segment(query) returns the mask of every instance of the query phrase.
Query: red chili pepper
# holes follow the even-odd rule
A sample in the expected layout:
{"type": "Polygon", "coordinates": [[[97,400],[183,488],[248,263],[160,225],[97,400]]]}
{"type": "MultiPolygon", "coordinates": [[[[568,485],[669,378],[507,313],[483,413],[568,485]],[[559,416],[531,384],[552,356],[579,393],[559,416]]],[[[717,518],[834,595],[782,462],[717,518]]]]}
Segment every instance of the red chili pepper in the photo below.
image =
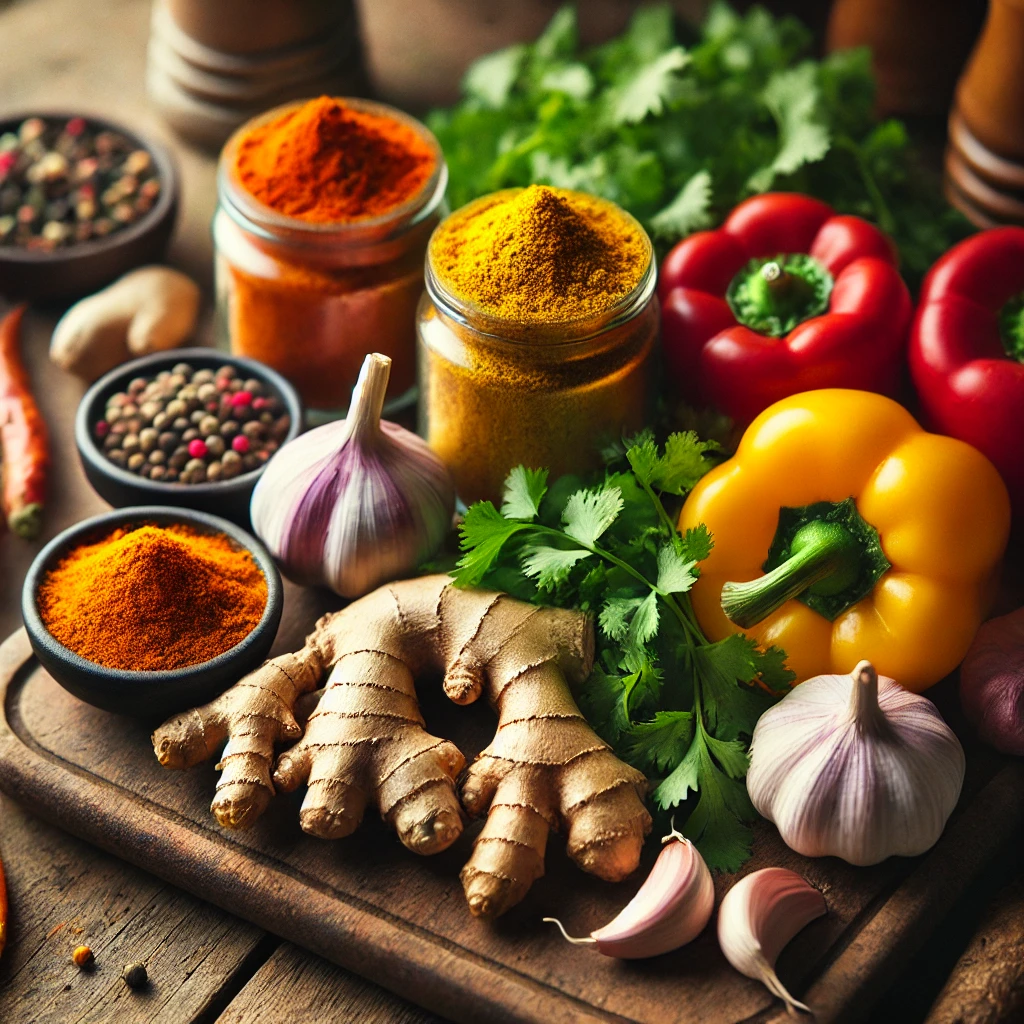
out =
{"type": "Polygon", "coordinates": [[[694,405],[716,407],[742,425],[779,399],[810,389],[841,387],[893,394],[898,386],[912,307],[910,296],[896,268],[894,244],[880,230],[858,217],[836,214],[828,205],[804,195],[772,193],[751,198],[737,206],[719,230],[694,233],[671,250],[661,270],[662,337],[669,378],[679,393],[694,405]]]}
{"type": "Polygon", "coordinates": [[[952,248],[935,263],[923,283],[919,307],[911,333],[910,367],[925,418],[932,428],[965,441],[982,451],[999,469],[1010,492],[1016,517],[1024,517],[1024,276],[1024,227],[1004,227],[977,233],[952,248]]]}
{"type": "Polygon", "coordinates": [[[45,498],[46,471],[49,463],[46,425],[31,392],[30,380],[21,359],[20,350],[21,323],[26,307],[22,305],[14,309],[0,323],[0,444],[3,468],[3,506],[5,518],[13,532],[26,539],[34,539],[40,531],[42,509],[45,498]]]}

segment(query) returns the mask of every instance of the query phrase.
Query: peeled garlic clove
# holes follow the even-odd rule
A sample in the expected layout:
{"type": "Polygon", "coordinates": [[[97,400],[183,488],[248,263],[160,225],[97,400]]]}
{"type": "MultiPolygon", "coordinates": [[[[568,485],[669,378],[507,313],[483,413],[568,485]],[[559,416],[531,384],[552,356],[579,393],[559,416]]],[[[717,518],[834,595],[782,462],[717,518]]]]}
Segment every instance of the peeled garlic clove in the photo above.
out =
{"type": "Polygon", "coordinates": [[[446,467],[421,438],[398,425],[380,419],[392,360],[380,354],[369,354],[363,364],[346,418],[306,432],[281,448],[268,463],[254,491],[251,506],[252,527],[278,561],[284,574],[297,583],[326,586],[345,597],[359,597],[383,583],[408,574],[438,549],[451,525],[455,499],[454,483],[446,467]]]}
{"type": "Polygon", "coordinates": [[[575,944],[594,944],[603,955],[626,959],[646,958],[659,955],[689,943],[704,929],[712,913],[714,902],[714,889],[710,873],[703,859],[692,843],[674,830],[664,841],[665,845],[650,874],[634,897],[612,921],[583,938],[571,938],[557,919],[544,917],[545,922],[556,924],[566,939],[575,944]]]}
{"type": "Polygon", "coordinates": [[[753,733],[747,788],[753,805],[762,816],[775,823],[786,845],[805,856],[836,855],[855,865],[872,865],[892,855],[913,856],[924,852],[937,841],[958,799],[966,765],[961,744],[926,697],[906,691],[890,678],[878,676],[870,663],[862,660],[851,675],[822,675],[803,682],[762,715],[753,733]]]}
{"type": "Polygon", "coordinates": [[[811,921],[825,914],[827,909],[823,895],[798,874],[784,868],[765,868],[744,877],[727,892],[721,903],[718,920],[718,938],[723,954],[733,967],[746,976],[762,982],[772,993],[786,1002],[787,1008],[811,1012],[807,1006],[793,998],[779,980],[774,969],[778,956],[791,939],[811,921]]]}

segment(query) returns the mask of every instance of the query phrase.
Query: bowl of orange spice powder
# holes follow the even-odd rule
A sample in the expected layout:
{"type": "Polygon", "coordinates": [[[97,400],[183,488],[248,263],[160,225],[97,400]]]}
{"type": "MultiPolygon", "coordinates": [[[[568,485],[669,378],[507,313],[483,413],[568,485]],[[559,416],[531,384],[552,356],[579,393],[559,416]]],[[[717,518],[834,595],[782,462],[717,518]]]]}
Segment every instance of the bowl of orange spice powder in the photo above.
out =
{"type": "Polygon", "coordinates": [[[218,169],[218,209],[213,220],[219,346],[272,367],[296,387],[313,421],[344,413],[365,354],[374,350],[393,361],[386,413],[414,403],[416,366],[415,312],[423,287],[423,269],[428,238],[439,221],[448,174],[437,140],[422,123],[396,109],[372,101],[323,97],[275,108],[242,126],[223,148],[218,169]]]}
{"type": "Polygon", "coordinates": [[[274,641],[282,611],[282,582],[271,555],[257,540],[224,519],[192,511],[152,505],[123,509],[88,519],[64,531],[41,550],[28,571],[22,593],[22,613],[31,645],[40,663],[65,689],[86,702],[109,711],[155,719],[210,701],[263,661],[274,641]]]}

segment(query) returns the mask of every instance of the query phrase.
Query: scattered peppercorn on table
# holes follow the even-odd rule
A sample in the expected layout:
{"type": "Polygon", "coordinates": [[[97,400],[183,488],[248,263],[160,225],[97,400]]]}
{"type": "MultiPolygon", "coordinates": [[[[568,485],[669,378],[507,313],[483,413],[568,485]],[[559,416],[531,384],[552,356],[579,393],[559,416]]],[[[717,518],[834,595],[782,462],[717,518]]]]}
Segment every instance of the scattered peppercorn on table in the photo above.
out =
{"type": "MultiPolygon", "coordinates": [[[[194,897],[34,816],[44,808],[24,791],[20,803],[0,797],[0,848],[12,900],[7,948],[0,960],[0,1019],[5,1022],[106,1020],[233,1024],[294,1019],[320,1024],[336,1020],[437,1024],[440,1018],[206,901],[214,896],[215,874],[184,874],[172,858],[150,867],[202,894],[194,897]],[[128,994],[121,974],[137,962],[145,963],[150,989],[128,994]],[[90,946],[96,961],[91,974],[72,964],[72,951],[90,946]]],[[[615,983],[604,988],[598,978],[612,962],[596,964],[590,951],[561,946],[554,936],[522,961],[518,957],[535,942],[536,901],[507,919],[498,938],[444,908],[457,905],[462,894],[437,883],[437,873],[391,849],[398,845],[368,822],[355,847],[320,849],[296,830],[294,808],[279,808],[245,846],[210,839],[209,858],[233,857],[246,879],[274,856],[276,829],[307,852],[289,866],[357,892],[342,909],[348,925],[371,954],[348,950],[351,965],[439,1006],[433,981],[447,974],[479,986],[480,1007],[524,971],[548,982],[530,981],[519,1019],[542,1019],[545,992],[580,990],[564,1012],[567,1020],[655,1019],[656,1007],[669,1008],[657,1020],[724,1020],[734,993],[740,1017],[763,1012],[785,1018],[755,984],[725,973],[715,949],[702,940],[665,965],[613,972],[615,983]],[[396,923],[416,918],[416,931],[441,934],[431,969],[408,976],[410,938],[396,923]],[[475,983],[464,976],[502,959],[502,943],[516,947],[517,959],[475,983]],[[378,906],[380,876],[388,876],[386,900],[378,906]],[[603,1005],[593,1010],[582,1001],[588,992],[603,1005]]],[[[996,855],[989,882],[968,890],[968,900],[988,900],[1008,862],[996,851],[1011,822],[985,816],[985,806],[1002,807],[1006,794],[991,790],[951,824],[955,848],[938,848],[935,859],[865,875],[826,864],[815,879],[827,888],[833,913],[782,959],[789,978],[823,978],[807,1000],[829,1006],[828,984],[842,992],[842,976],[858,974],[883,991],[895,978],[886,960],[898,945],[925,942],[930,933],[957,933],[951,942],[931,941],[901,986],[883,998],[904,1021],[922,1017],[942,980],[920,964],[966,946],[975,921],[953,905],[986,856],[996,855]],[[842,956],[820,953],[855,917],[861,927],[842,956]],[[923,998],[908,998],[909,978],[922,985],[923,998]]],[[[86,8],[69,0],[25,0],[0,10],[5,56],[0,65],[1,112],[63,106],[69,98],[161,134],[142,97],[143,62],[150,7],[148,0],[99,0],[86,8]]],[[[19,688],[16,729],[48,750],[37,779],[53,779],[76,763],[92,782],[86,798],[65,808],[67,827],[86,835],[90,815],[111,831],[93,839],[138,862],[145,846],[179,848],[166,837],[209,836],[204,779],[193,781],[166,832],[136,828],[137,797],[173,804],[173,788],[152,760],[143,727],[107,719],[37,678],[19,688]],[[120,809],[136,824],[116,833],[110,823],[120,809]]],[[[27,319],[26,356],[53,438],[55,461],[45,537],[105,507],[84,480],[73,454],[71,420],[81,387],[48,364],[44,350],[56,317],[33,310],[27,319]]],[[[993,903],[965,959],[953,972],[928,1024],[945,1024],[974,999],[969,980],[978,976],[998,994],[1007,1016],[992,1008],[978,1021],[1008,1023],[1019,1008],[1007,977],[1022,977],[1019,962],[1008,956],[1001,972],[980,963],[991,946],[1012,949],[1024,912],[1019,882],[993,903]]],[[[213,160],[179,147],[187,204],[171,260],[210,287],[211,248],[208,229],[215,205],[213,160]]],[[[8,581],[0,605],[0,640],[19,626],[16,593],[35,548],[6,533],[0,539],[0,564],[8,581]]],[[[600,924],[636,887],[593,882],[576,898],[582,924],[600,924]]],[[[320,609],[314,598],[290,587],[277,652],[294,649],[320,609]]],[[[537,886],[550,893],[574,889],[582,877],[563,865],[560,853],[537,886]]],[[[9,675],[21,653],[15,645],[0,652],[0,675],[9,675]]],[[[11,751],[6,735],[0,742],[0,762],[11,751]]],[[[199,340],[213,342],[209,317],[199,340]]],[[[758,837],[754,865],[767,840],[758,837]]],[[[251,914],[239,894],[236,910],[251,914]]],[[[483,1009],[475,1019],[499,1019],[483,1009]]]]}

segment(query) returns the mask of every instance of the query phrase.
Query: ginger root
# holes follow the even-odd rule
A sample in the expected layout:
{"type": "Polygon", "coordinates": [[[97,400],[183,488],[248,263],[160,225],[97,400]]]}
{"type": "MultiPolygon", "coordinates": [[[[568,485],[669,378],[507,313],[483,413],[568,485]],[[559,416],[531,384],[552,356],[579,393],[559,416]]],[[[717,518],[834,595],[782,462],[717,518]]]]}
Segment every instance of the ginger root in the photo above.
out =
{"type": "Polygon", "coordinates": [[[145,266],[129,272],[108,287],[78,302],[69,309],[57,324],[51,341],[50,358],[59,367],[89,382],[131,358],[178,347],[187,339],[194,329],[200,304],[200,291],[197,285],[183,273],[165,266],[145,266]]]}
{"type": "Polygon", "coordinates": [[[154,749],[164,767],[186,768],[210,757],[227,740],[220,766],[223,771],[211,809],[221,824],[230,828],[246,828],[261,814],[277,787],[286,790],[308,785],[299,818],[304,831],[329,839],[351,834],[371,802],[410,850],[427,855],[448,848],[462,832],[463,818],[455,785],[466,763],[454,744],[426,733],[415,692],[415,678],[426,673],[443,674],[445,691],[455,703],[467,704],[485,694],[500,716],[494,740],[462,776],[461,796],[468,813],[488,815],[461,877],[472,913],[495,917],[519,901],[542,873],[549,830],[567,830],[569,853],[583,869],[609,880],[620,880],[635,869],[651,819],[641,800],[647,783],[642,774],[622,763],[584,721],[572,698],[567,681],[583,682],[591,669],[593,640],[591,620],[579,612],[533,606],[496,592],[456,589],[447,576],[431,576],[386,585],[317,623],[302,651],[270,660],[212,703],[171,719],[153,734],[154,749]],[[312,691],[329,668],[328,685],[301,738],[273,764],[275,743],[299,737],[295,702],[312,691]]]}

